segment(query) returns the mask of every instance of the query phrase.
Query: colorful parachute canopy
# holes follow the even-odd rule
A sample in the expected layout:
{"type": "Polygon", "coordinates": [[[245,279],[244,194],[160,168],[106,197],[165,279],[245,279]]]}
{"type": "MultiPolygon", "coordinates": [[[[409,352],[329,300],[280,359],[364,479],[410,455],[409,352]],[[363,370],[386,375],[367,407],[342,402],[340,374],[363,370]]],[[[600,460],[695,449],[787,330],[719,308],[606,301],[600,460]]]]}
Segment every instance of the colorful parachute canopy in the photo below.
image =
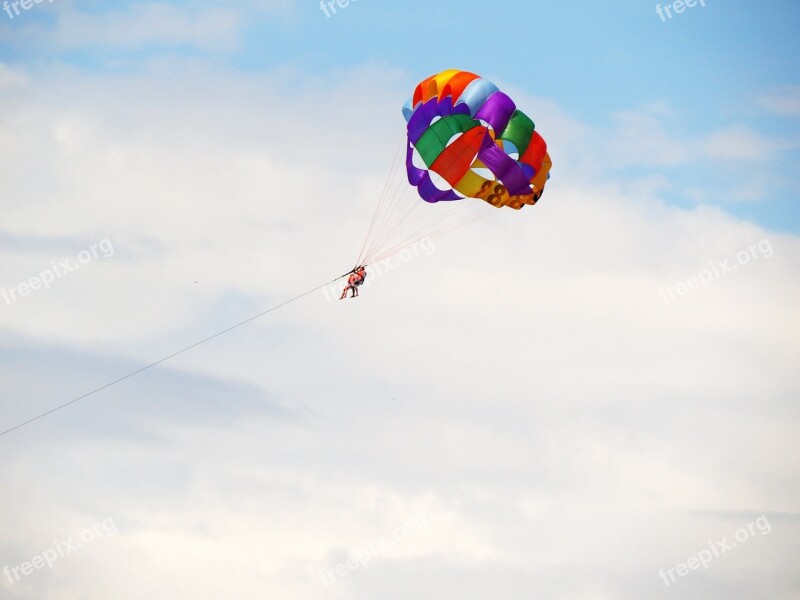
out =
{"type": "Polygon", "coordinates": [[[421,81],[402,110],[407,123],[408,143],[406,164],[408,179],[425,201],[432,202],[479,198],[496,207],[507,206],[518,209],[527,204],[534,205],[540,198],[549,175],[551,162],[544,139],[536,132],[533,121],[516,107],[512,100],[489,81],[468,71],[448,70],[421,81]]]}

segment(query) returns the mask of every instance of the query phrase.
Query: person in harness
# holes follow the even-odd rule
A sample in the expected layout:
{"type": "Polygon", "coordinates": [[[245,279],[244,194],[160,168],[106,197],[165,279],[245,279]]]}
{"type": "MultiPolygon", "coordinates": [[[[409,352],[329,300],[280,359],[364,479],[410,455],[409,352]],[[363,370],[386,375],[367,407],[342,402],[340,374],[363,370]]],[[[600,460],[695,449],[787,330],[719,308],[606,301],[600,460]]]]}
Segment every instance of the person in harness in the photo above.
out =
{"type": "Polygon", "coordinates": [[[358,296],[358,287],[362,285],[366,277],[366,271],[364,266],[358,266],[350,274],[348,278],[348,282],[343,291],[340,299],[346,299],[348,291],[352,291],[351,299],[358,296]]]}
{"type": "Polygon", "coordinates": [[[366,277],[366,273],[365,266],[360,266],[356,268],[355,273],[359,277],[355,284],[360,287],[364,282],[366,277]]]}

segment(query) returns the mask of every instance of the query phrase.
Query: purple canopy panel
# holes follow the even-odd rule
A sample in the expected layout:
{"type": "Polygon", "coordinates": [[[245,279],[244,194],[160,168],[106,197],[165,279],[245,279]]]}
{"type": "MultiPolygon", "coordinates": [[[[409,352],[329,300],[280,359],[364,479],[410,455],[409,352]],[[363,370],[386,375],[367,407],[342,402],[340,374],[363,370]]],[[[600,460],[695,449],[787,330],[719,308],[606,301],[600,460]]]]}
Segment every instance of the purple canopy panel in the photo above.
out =
{"type": "Polygon", "coordinates": [[[407,125],[408,138],[411,143],[416,144],[422,135],[427,129],[431,121],[437,114],[437,100],[434,98],[417,107],[407,125]]]}
{"type": "Polygon", "coordinates": [[[415,144],[429,127],[434,118],[438,117],[442,117],[454,114],[469,114],[469,108],[465,105],[460,105],[454,108],[452,98],[448,96],[439,101],[437,98],[433,98],[417,107],[410,119],[407,126],[409,140],[415,144]]]}
{"type": "Polygon", "coordinates": [[[516,161],[510,157],[494,143],[490,144],[484,143],[478,155],[478,157],[495,175],[503,184],[511,195],[529,194],[531,189],[529,180],[522,169],[516,161]]]}
{"type": "Polygon", "coordinates": [[[452,190],[439,190],[433,183],[428,172],[425,172],[422,183],[418,187],[419,195],[427,202],[433,203],[440,201],[446,201],[459,200],[462,198],[452,190]]]}
{"type": "Polygon", "coordinates": [[[480,119],[489,123],[498,135],[505,129],[516,107],[510,97],[499,91],[492,94],[478,111],[475,116],[476,119],[480,119]]]}
{"type": "Polygon", "coordinates": [[[417,186],[421,183],[427,170],[414,167],[412,158],[414,152],[414,148],[412,144],[408,142],[407,154],[406,159],[406,164],[408,179],[412,185],[417,186]]]}

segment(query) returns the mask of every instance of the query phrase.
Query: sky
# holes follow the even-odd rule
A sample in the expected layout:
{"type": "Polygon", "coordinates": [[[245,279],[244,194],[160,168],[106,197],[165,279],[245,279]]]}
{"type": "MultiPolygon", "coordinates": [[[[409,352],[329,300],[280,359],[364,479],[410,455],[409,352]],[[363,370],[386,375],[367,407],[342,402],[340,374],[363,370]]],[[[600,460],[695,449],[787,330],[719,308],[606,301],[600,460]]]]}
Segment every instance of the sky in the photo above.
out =
{"type": "Polygon", "coordinates": [[[558,3],[353,0],[335,8],[310,0],[233,0],[217,3],[45,1],[0,6],[0,428],[8,429],[171,355],[310,289],[309,295],[0,437],[0,599],[258,598],[400,600],[427,597],[587,600],[796,598],[800,596],[798,443],[800,210],[800,6],[795,2],[698,1],[692,8],[634,0],[558,3]],[[314,290],[352,266],[405,128],[401,108],[418,81],[450,67],[478,72],[512,96],[548,142],[554,169],[537,206],[506,210],[374,265],[358,300],[337,301],[341,283],[314,290]]]}

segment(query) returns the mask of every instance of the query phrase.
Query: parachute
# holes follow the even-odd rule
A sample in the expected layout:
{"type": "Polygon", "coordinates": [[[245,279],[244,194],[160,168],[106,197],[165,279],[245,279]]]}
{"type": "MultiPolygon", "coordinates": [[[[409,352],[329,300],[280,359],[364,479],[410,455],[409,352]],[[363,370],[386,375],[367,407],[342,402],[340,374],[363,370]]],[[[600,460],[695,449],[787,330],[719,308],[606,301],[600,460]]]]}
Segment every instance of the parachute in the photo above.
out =
{"type": "Polygon", "coordinates": [[[535,204],[541,196],[551,168],[551,162],[544,139],[535,130],[534,122],[517,108],[512,99],[489,81],[469,72],[448,70],[420,82],[402,110],[407,123],[408,141],[406,167],[409,182],[417,188],[420,197],[428,202],[433,202],[479,198],[496,207],[508,206],[514,209],[535,204]]]}
{"type": "Polygon", "coordinates": [[[452,231],[495,212],[495,208],[508,207],[518,210],[527,205],[534,205],[541,198],[552,164],[545,141],[535,129],[534,121],[516,107],[512,99],[491,82],[473,73],[456,70],[448,70],[420,81],[402,110],[407,125],[391,170],[357,260],[356,265],[366,265],[393,255],[424,239],[452,231]],[[405,148],[405,177],[401,175],[403,148],[405,148]],[[417,193],[409,198],[407,192],[415,189],[417,193]]]}

